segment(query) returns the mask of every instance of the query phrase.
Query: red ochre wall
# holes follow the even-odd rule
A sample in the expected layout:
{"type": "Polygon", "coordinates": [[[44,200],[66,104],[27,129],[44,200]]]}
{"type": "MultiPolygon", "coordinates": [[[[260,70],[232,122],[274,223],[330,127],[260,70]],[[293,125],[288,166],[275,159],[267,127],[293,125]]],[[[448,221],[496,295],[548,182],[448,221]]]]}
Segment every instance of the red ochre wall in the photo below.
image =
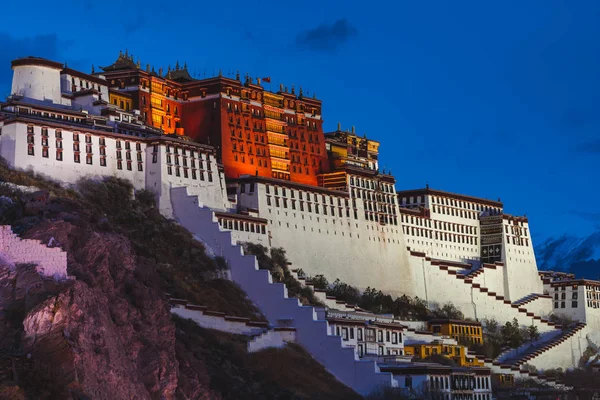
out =
{"type": "MultiPolygon", "coordinates": [[[[207,143],[210,138],[210,145],[216,146],[227,177],[236,178],[242,175],[256,175],[272,178],[268,144],[268,135],[265,129],[265,119],[248,113],[236,112],[232,109],[227,109],[227,100],[221,99],[183,103],[181,114],[181,123],[186,135],[196,141],[207,143]],[[253,129],[255,123],[263,127],[262,131],[253,129]],[[228,119],[233,116],[233,123],[228,119]],[[236,124],[239,117],[241,124],[236,124]],[[264,149],[266,156],[261,156],[264,149]],[[237,145],[233,151],[233,143],[237,145]],[[242,138],[238,137],[241,130],[242,138]],[[259,140],[264,136],[263,143],[259,140]],[[240,151],[243,144],[244,151],[240,151]],[[259,148],[261,155],[257,155],[259,148]],[[258,163],[260,158],[262,166],[258,163]]],[[[289,155],[292,160],[292,154],[300,156],[300,162],[290,162],[290,179],[294,182],[316,186],[319,172],[329,172],[329,163],[325,148],[325,141],[322,128],[322,121],[317,121],[317,130],[307,130],[305,125],[289,126],[297,132],[297,139],[289,139],[290,144],[289,155]],[[319,138],[319,143],[308,141],[309,135],[319,138]],[[291,142],[298,143],[299,150],[291,150],[291,142]],[[308,161],[308,165],[304,165],[305,157],[308,161]],[[317,165],[311,165],[314,158],[317,165]],[[292,171],[295,164],[297,172],[292,171]],[[300,139],[304,133],[304,142],[300,139]],[[306,151],[302,149],[306,144],[306,151]],[[308,175],[304,172],[308,168],[308,175]],[[303,172],[298,172],[301,167],[303,172]],[[311,153],[311,145],[314,151],[311,153]]]]}

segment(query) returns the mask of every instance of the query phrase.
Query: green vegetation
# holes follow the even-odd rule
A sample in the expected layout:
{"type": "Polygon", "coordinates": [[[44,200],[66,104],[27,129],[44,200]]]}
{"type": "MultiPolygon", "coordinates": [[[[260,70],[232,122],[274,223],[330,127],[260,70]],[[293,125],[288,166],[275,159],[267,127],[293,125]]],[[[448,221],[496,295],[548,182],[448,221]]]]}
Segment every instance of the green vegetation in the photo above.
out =
{"type": "Polygon", "coordinates": [[[256,256],[260,269],[265,269],[270,271],[274,281],[284,283],[288,291],[288,296],[298,298],[303,305],[323,306],[323,304],[316,298],[312,289],[303,285],[294,278],[289,269],[287,260],[285,250],[280,248],[272,248],[270,251],[263,245],[247,242],[243,244],[246,255],[247,253],[256,256]]]}
{"type": "Polygon", "coordinates": [[[533,325],[529,326],[520,326],[517,320],[509,321],[502,325],[493,319],[486,319],[482,321],[483,331],[483,344],[469,344],[469,348],[475,351],[479,354],[483,354],[487,358],[496,358],[505,348],[517,348],[526,343],[535,341],[539,339],[540,335],[537,327],[533,325]]]}
{"type": "Polygon", "coordinates": [[[317,275],[306,279],[317,289],[325,290],[328,296],[333,296],[337,299],[377,314],[392,314],[399,319],[408,319],[427,320],[439,318],[464,319],[464,315],[457,307],[450,303],[445,304],[441,307],[433,310],[429,310],[425,301],[417,297],[412,297],[404,295],[394,299],[391,295],[385,294],[380,290],[369,287],[361,293],[359,289],[336,279],[331,285],[323,275],[317,275]]]}
{"type": "Polygon", "coordinates": [[[30,216],[24,215],[20,200],[23,193],[6,185],[0,185],[0,195],[7,198],[0,200],[0,207],[4,207],[0,223],[11,225],[14,232],[21,234],[45,219],[61,217],[74,224],[87,226],[93,230],[123,234],[131,243],[141,267],[136,271],[137,277],[148,286],[157,288],[173,297],[180,298],[232,315],[265,320],[260,312],[237,285],[230,281],[219,278],[225,265],[224,260],[214,260],[206,255],[204,247],[187,230],[176,223],[163,217],[156,206],[153,193],[145,190],[135,192],[130,182],[112,177],[97,181],[82,180],[72,189],[66,189],[33,173],[12,170],[4,162],[0,162],[0,181],[47,190],[50,195],[50,201],[43,213],[30,216]]]}
{"type": "Polygon", "coordinates": [[[550,321],[561,326],[562,330],[568,330],[574,323],[573,319],[569,316],[566,315],[550,314],[548,318],[550,321]]]}
{"type": "Polygon", "coordinates": [[[282,349],[268,349],[252,354],[246,352],[247,338],[203,328],[188,320],[174,317],[177,338],[179,343],[178,356],[184,359],[189,359],[190,364],[200,361],[206,366],[206,375],[204,384],[221,395],[223,399],[360,399],[355,393],[335,379],[303,349],[297,345],[289,345],[282,349]]]}

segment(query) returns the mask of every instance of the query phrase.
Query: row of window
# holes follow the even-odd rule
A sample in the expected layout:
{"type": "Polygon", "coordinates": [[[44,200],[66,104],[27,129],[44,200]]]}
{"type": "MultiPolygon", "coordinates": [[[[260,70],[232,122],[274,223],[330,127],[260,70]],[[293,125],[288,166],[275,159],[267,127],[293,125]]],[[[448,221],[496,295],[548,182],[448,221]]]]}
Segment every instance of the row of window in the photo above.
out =
{"type": "Polygon", "coordinates": [[[387,195],[375,192],[368,190],[363,190],[357,189],[351,189],[352,197],[356,197],[361,198],[365,200],[382,202],[383,203],[395,205],[394,196],[392,195],[387,195]]]}
{"type": "Polygon", "coordinates": [[[492,214],[498,214],[502,212],[501,208],[484,205],[467,201],[443,197],[432,196],[431,200],[433,204],[438,204],[455,207],[482,212],[488,211],[492,214]]]}
{"type": "Polygon", "coordinates": [[[481,336],[482,334],[482,328],[480,327],[468,326],[452,325],[452,329],[451,330],[452,334],[463,335],[470,335],[481,336]]]}
{"type": "MultiPolygon", "coordinates": [[[[205,171],[201,170],[182,168],[177,165],[174,169],[172,165],[167,165],[167,171],[168,175],[173,175],[173,171],[175,171],[175,177],[181,177],[182,175],[181,171],[183,170],[183,177],[187,179],[192,178],[190,179],[196,180],[200,177],[200,181],[205,181],[205,171]]],[[[207,171],[208,182],[213,182],[212,172],[207,171]]]]}
{"type": "MultiPolygon", "coordinates": [[[[266,194],[271,194],[272,191],[275,196],[287,197],[288,192],[291,199],[295,199],[297,193],[299,201],[305,199],[309,202],[312,196],[314,203],[318,203],[320,198],[323,205],[330,204],[328,205],[333,205],[336,203],[335,199],[337,199],[337,205],[341,207],[342,205],[342,198],[328,195],[322,194],[320,196],[316,193],[312,193],[306,192],[300,190],[288,189],[284,187],[273,186],[273,191],[271,190],[272,186],[267,184],[265,187],[266,194]]],[[[346,197],[343,204],[347,207],[349,206],[349,200],[346,197]]],[[[355,208],[355,204],[353,201],[353,205],[355,208]]]]}
{"type": "Polygon", "coordinates": [[[27,114],[40,117],[47,118],[55,119],[61,121],[66,121],[76,123],[81,123],[85,122],[86,118],[79,117],[65,114],[59,114],[59,113],[34,110],[28,108],[18,107],[17,112],[21,114],[27,114]]]}
{"type": "Polygon", "coordinates": [[[101,86],[100,84],[96,85],[93,81],[90,86],[90,81],[86,80],[79,79],[79,86],[76,85],[76,79],[73,77],[71,78],[72,92],[76,92],[78,87],[79,87],[80,90],[84,90],[91,89],[101,91],[101,86]]]}
{"type": "Polygon", "coordinates": [[[506,238],[507,244],[511,244],[519,246],[529,246],[529,239],[515,236],[506,236],[506,238]]]}
{"type": "Polygon", "coordinates": [[[395,193],[393,185],[387,183],[381,182],[374,180],[366,179],[361,177],[357,177],[351,176],[350,179],[350,185],[355,186],[366,189],[376,190],[380,190],[386,193],[395,193]]]}
{"type": "Polygon", "coordinates": [[[423,237],[436,240],[440,240],[452,242],[459,243],[474,245],[478,245],[478,237],[474,236],[467,236],[458,234],[454,234],[445,232],[413,227],[403,225],[402,227],[405,235],[410,235],[418,237],[423,237]]]}
{"type": "MultiPolygon", "coordinates": [[[[489,377],[454,376],[450,377],[444,376],[429,376],[429,385],[431,389],[438,390],[473,390],[490,389],[490,381],[489,377]]],[[[469,396],[464,398],[474,399],[473,394],[469,396]]],[[[458,397],[453,396],[453,399],[458,399],[458,397]]],[[[412,387],[412,382],[410,386],[405,387],[412,387]]]]}
{"type": "MultiPolygon", "coordinates": [[[[257,158],[257,166],[260,167],[267,168],[269,165],[267,159],[257,158]]],[[[234,154],[233,160],[236,162],[246,163],[246,159],[245,155],[238,156],[238,154],[234,154]]],[[[280,165],[276,164],[272,168],[278,169],[289,172],[289,164],[284,164],[280,165]]],[[[254,157],[249,157],[249,163],[254,166],[254,157]]],[[[308,169],[306,169],[306,174],[308,174],[308,169]]],[[[295,165],[294,167],[294,172],[296,172],[295,165]]]]}
{"type": "MultiPolygon", "coordinates": [[[[328,215],[328,208],[330,208],[330,215],[335,217],[336,213],[335,211],[336,207],[334,206],[321,205],[317,203],[312,203],[308,201],[289,199],[289,203],[287,198],[274,197],[272,202],[272,196],[266,196],[267,205],[272,207],[273,203],[277,207],[290,208],[293,210],[312,212],[319,214],[328,215]]],[[[338,216],[343,217],[343,207],[338,207],[338,216]]],[[[350,208],[346,206],[346,217],[350,218],[350,208]]],[[[357,219],[357,211],[354,210],[355,219],[357,219]]]]}
{"type": "Polygon", "coordinates": [[[401,219],[402,223],[409,223],[417,226],[421,226],[431,228],[457,233],[473,235],[477,235],[477,227],[473,226],[453,223],[443,221],[433,220],[432,219],[412,216],[402,214],[401,219]]]}
{"type": "MultiPolygon", "coordinates": [[[[42,145],[47,146],[49,135],[49,129],[46,127],[41,127],[40,132],[42,139],[42,145]]],[[[28,143],[33,144],[35,143],[34,135],[35,131],[34,126],[28,124],[27,128],[28,138],[28,143]]],[[[57,141],[57,146],[62,148],[62,144],[58,145],[59,141],[63,139],[62,130],[60,129],[54,129],[54,136],[57,141]]],[[[73,132],[72,137],[74,143],[78,145],[80,141],[80,132],[73,132]]],[[[84,140],[86,144],[93,144],[93,136],[89,134],[84,135],[84,140]]],[[[103,137],[98,137],[98,144],[101,146],[106,146],[106,139],[103,137]]],[[[122,140],[116,140],[116,149],[122,149],[122,140]]],[[[125,141],[125,150],[131,150],[131,141],[125,141]]],[[[142,150],[140,142],[135,142],[135,147],[138,152],[142,150]]]]}
{"type": "Polygon", "coordinates": [[[266,225],[246,221],[242,221],[231,219],[227,219],[219,218],[218,220],[219,224],[222,228],[231,230],[248,232],[266,234],[266,225]]]}
{"type": "Polygon", "coordinates": [[[505,225],[505,233],[507,234],[511,233],[510,234],[518,236],[527,236],[528,232],[527,228],[513,225],[510,225],[510,233],[509,230],[509,225],[505,225]]]}
{"type": "MultiPolygon", "coordinates": [[[[578,306],[578,301],[572,301],[571,303],[571,307],[573,308],[577,308],[578,306]]],[[[560,308],[565,308],[567,302],[563,301],[561,302],[560,303],[560,308]]],[[[554,308],[557,309],[559,308],[559,302],[554,302],[554,308]]]]}
{"type": "MultiPolygon", "coordinates": [[[[106,155],[101,148],[101,154],[99,158],[99,165],[103,167],[107,167],[106,155]]],[[[90,165],[94,165],[93,159],[93,155],[90,150],[85,156],[86,164],[90,165]]],[[[64,157],[62,148],[57,148],[55,153],[57,161],[63,161],[64,157]]],[[[47,147],[43,147],[41,152],[43,158],[49,158],[50,151],[47,147]]],[[[73,159],[75,163],[81,163],[81,154],[76,151],[73,155],[73,159]]],[[[28,147],[28,155],[35,156],[35,149],[33,145],[29,144],[28,147]]],[[[126,161],[126,166],[127,170],[132,171],[133,169],[132,165],[133,163],[129,157],[126,161]]],[[[123,167],[123,162],[121,159],[117,159],[117,169],[122,171],[123,167]]],[[[143,171],[143,162],[137,162],[137,171],[143,171]]]]}
{"type": "MultiPolygon", "coordinates": [[[[574,300],[578,299],[578,292],[574,292],[576,291],[572,292],[572,299],[574,299],[574,300]]],[[[564,292],[560,294],[560,298],[561,300],[565,300],[566,298],[566,292],[564,292]]],[[[559,300],[559,293],[555,293],[554,298],[555,300],[559,300]]],[[[589,299],[590,299],[589,295],[588,298],[589,299]]]]}
{"type": "MultiPolygon", "coordinates": [[[[176,155],[180,154],[185,157],[189,155],[190,159],[196,157],[196,151],[191,149],[187,149],[183,147],[174,146],[167,143],[166,148],[166,153],[172,153],[176,155]]],[[[197,151],[197,158],[199,159],[210,160],[210,156],[208,154],[197,151]]],[[[158,145],[154,145],[154,149],[153,150],[155,153],[158,152],[158,145]]],[[[209,162],[208,170],[211,170],[210,164],[209,162]]]]}
{"type": "MultiPolygon", "coordinates": [[[[356,340],[360,342],[372,342],[397,344],[402,343],[402,334],[398,332],[386,330],[384,334],[384,330],[372,328],[364,328],[356,327],[356,340]],[[383,339],[385,334],[385,340],[383,339]],[[364,338],[363,335],[363,330],[364,332],[364,338]]],[[[343,341],[346,341],[354,339],[355,327],[342,327],[336,324],[336,335],[341,336],[343,341]]]]}
{"type": "MultiPolygon", "coordinates": [[[[176,155],[172,156],[171,154],[167,154],[166,157],[167,164],[173,164],[173,156],[175,161],[173,165],[178,166],[188,167],[188,157],[176,155]],[[180,157],[182,162],[180,163],[180,157]]],[[[196,158],[189,158],[189,166],[192,168],[196,168],[196,158]]],[[[198,159],[198,169],[204,170],[204,159],[198,159]]],[[[207,170],[211,171],[210,163],[211,162],[207,162],[207,170]]],[[[156,163],[157,157],[153,157],[153,162],[156,163]]],[[[153,154],[156,155],[156,153],[153,154]]]]}

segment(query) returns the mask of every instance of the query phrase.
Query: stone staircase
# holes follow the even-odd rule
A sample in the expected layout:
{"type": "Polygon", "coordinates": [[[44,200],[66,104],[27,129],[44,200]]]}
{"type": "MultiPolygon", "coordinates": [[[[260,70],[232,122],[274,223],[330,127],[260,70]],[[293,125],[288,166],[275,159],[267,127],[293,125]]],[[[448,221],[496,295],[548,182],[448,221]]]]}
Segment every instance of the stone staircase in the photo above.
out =
{"type": "Polygon", "coordinates": [[[501,303],[508,307],[513,308],[516,319],[520,320],[523,318],[518,318],[520,316],[530,317],[534,324],[545,331],[559,328],[559,326],[545,318],[538,316],[521,305],[515,304],[503,296],[491,291],[479,283],[474,283],[472,278],[470,278],[465,275],[459,274],[454,270],[451,269],[442,262],[440,261],[431,261],[432,266],[437,266],[441,271],[446,271],[448,275],[453,276],[459,281],[468,286],[475,292],[481,293],[493,300],[501,303]]]}
{"type": "Polygon", "coordinates": [[[233,244],[230,232],[221,230],[214,214],[210,209],[199,207],[198,196],[189,196],[185,187],[171,189],[171,199],[175,218],[178,222],[212,249],[215,255],[224,257],[228,262],[231,272],[231,278],[246,292],[249,297],[259,308],[274,327],[280,326],[279,321],[287,321],[296,331],[296,342],[301,345],[336,378],[362,395],[366,395],[381,387],[397,387],[397,383],[391,373],[382,373],[374,361],[357,359],[353,348],[343,347],[341,337],[328,334],[330,330],[327,320],[318,318],[315,308],[301,305],[298,299],[288,297],[287,288],[281,283],[274,283],[269,272],[258,268],[258,264],[254,256],[244,254],[241,246],[233,244]]]}
{"type": "Polygon", "coordinates": [[[551,296],[547,295],[543,295],[534,293],[513,302],[512,304],[520,306],[523,306],[537,299],[538,298],[543,298],[541,297],[547,298],[551,298],[551,296]]]}
{"type": "Polygon", "coordinates": [[[565,330],[562,330],[556,335],[546,340],[542,340],[532,344],[527,344],[516,350],[502,354],[492,363],[503,368],[509,368],[511,369],[518,368],[546,352],[554,349],[564,343],[578,332],[579,332],[587,325],[584,323],[578,323],[565,330]]]}

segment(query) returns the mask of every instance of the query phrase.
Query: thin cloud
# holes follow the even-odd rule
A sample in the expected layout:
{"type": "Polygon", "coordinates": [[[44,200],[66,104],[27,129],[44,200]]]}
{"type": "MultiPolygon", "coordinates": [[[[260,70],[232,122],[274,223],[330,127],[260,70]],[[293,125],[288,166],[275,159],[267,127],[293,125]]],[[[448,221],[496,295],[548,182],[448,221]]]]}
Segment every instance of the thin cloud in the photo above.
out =
{"type": "Polygon", "coordinates": [[[340,47],[358,35],[358,31],[346,18],[336,20],[336,21],[330,24],[326,23],[319,26],[299,33],[296,38],[296,45],[300,48],[318,52],[334,52],[340,47]]]}

